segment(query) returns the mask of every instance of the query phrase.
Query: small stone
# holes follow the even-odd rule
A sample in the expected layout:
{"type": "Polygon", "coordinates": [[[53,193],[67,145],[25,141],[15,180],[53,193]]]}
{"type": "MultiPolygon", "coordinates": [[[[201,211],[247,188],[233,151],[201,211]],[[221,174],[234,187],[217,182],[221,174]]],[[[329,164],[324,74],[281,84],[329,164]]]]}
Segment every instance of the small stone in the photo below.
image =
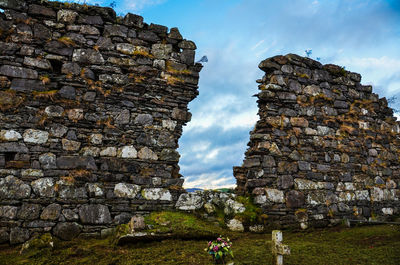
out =
{"type": "Polygon", "coordinates": [[[159,157],[160,160],[165,161],[175,161],[175,162],[179,161],[180,155],[176,150],[172,149],[163,149],[159,157]]]}
{"type": "Polygon", "coordinates": [[[143,17],[140,16],[135,14],[127,13],[125,16],[123,21],[126,26],[134,26],[140,28],[144,27],[143,26],[143,17]]]}
{"type": "Polygon", "coordinates": [[[145,230],[146,226],[144,217],[139,215],[136,215],[132,217],[129,222],[129,226],[131,229],[131,231],[145,230]]]}
{"type": "Polygon", "coordinates": [[[42,178],[31,182],[31,185],[33,190],[35,194],[41,197],[55,197],[55,184],[53,179],[51,178],[42,178]]]}
{"type": "Polygon", "coordinates": [[[40,217],[42,220],[47,220],[54,221],[58,219],[60,215],[61,208],[62,207],[58,204],[53,203],[44,208],[44,209],[41,214],[40,217]]]}
{"type": "Polygon", "coordinates": [[[318,86],[314,85],[308,85],[310,86],[306,86],[303,91],[304,93],[304,94],[308,95],[315,96],[321,93],[321,89],[318,86]]]}
{"type": "Polygon", "coordinates": [[[167,59],[169,58],[172,51],[172,45],[170,44],[153,44],[152,47],[151,52],[157,60],[158,59],[167,59]]]}
{"type": "Polygon", "coordinates": [[[304,195],[302,192],[294,190],[292,190],[286,193],[286,206],[289,208],[298,208],[302,207],[305,201],[304,195]]]}
{"type": "Polygon", "coordinates": [[[17,216],[18,207],[10,206],[0,206],[0,218],[3,218],[11,220],[15,219],[17,216]]]}
{"type": "Polygon", "coordinates": [[[82,25],[80,29],[80,33],[82,34],[89,35],[100,35],[100,32],[96,27],[87,25],[82,25]]]}
{"type": "Polygon", "coordinates": [[[121,125],[125,124],[129,124],[130,120],[130,111],[126,109],[120,111],[116,116],[113,123],[121,125]]]}
{"type": "Polygon", "coordinates": [[[79,208],[79,214],[81,222],[85,224],[107,224],[112,222],[111,216],[108,207],[104,205],[96,204],[91,204],[89,205],[84,205],[79,208]]]}
{"type": "Polygon", "coordinates": [[[83,156],[87,156],[98,157],[100,153],[100,148],[91,146],[87,146],[83,148],[82,147],[81,152],[83,156]]]}
{"type": "Polygon", "coordinates": [[[31,69],[14,66],[7,65],[4,65],[0,66],[0,75],[3,75],[17,78],[28,79],[38,79],[38,75],[37,71],[31,69]]]}
{"type": "Polygon", "coordinates": [[[385,215],[393,215],[394,211],[393,208],[382,208],[382,213],[385,215]]]}
{"type": "Polygon", "coordinates": [[[29,130],[25,130],[24,135],[23,133],[24,142],[29,143],[42,144],[47,142],[49,134],[48,132],[39,130],[31,129],[27,129],[29,130]]]}
{"type": "Polygon", "coordinates": [[[314,182],[306,179],[297,178],[293,181],[295,181],[295,185],[296,189],[303,190],[311,190],[318,189],[318,187],[317,183],[314,182]]]}
{"type": "Polygon", "coordinates": [[[56,17],[56,15],[55,11],[50,8],[45,7],[42,5],[31,4],[29,7],[28,12],[28,14],[39,15],[50,17],[56,17]]]}
{"type": "Polygon", "coordinates": [[[101,149],[100,156],[106,156],[113,157],[117,156],[117,149],[114,147],[108,147],[106,148],[102,150],[101,149]]]}
{"type": "Polygon", "coordinates": [[[102,197],[104,194],[102,187],[102,185],[98,183],[87,183],[86,186],[87,189],[90,197],[102,197]]]}
{"type": "Polygon", "coordinates": [[[12,229],[11,227],[10,238],[10,244],[13,245],[23,243],[28,240],[30,236],[29,233],[28,229],[21,228],[17,227],[13,227],[12,229]]]}
{"type": "Polygon", "coordinates": [[[80,149],[80,147],[81,143],[76,141],[70,140],[64,138],[63,140],[62,138],[62,145],[64,150],[69,151],[76,151],[80,149]]]}
{"type": "Polygon", "coordinates": [[[135,119],[135,124],[144,125],[151,125],[153,122],[153,117],[149,114],[139,114],[135,119]]]}
{"type": "Polygon", "coordinates": [[[172,120],[162,120],[162,127],[172,131],[174,130],[177,124],[177,122],[172,120]]]}
{"type": "Polygon", "coordinates": [[[20,199],[29,198],[31,193],[31,187],[27,184],[17,178],[13,176],[8,176],[4,178],[0,178],[0,199],[20,199]]]}
{"type": "Polygon", "coordinates": [[[119,149],[118,150],[118,157],[127,158],[137,158],[137,153],[136,149],[132,146],[125,146],[119,149]]]}
{"type": "Polygon", "coordinates": [[[71,121],[72,121],[76,122],[83,119],[84,117],[83,113],[84,113],[83,109],[70,109],[67,111],[68,117],[71,121]]]}
{"type": "Polygon", "coordinates": [[[184,41],[179,42],[178,47],[182,49],[186,49],[195,50],[197,48],[194,42],[185,40],[182,40],[184,41]]]}
{"type": "Polygon", "coordinates": [[[50,134],[55,137],[62,137],[67,133],[68,129],[69,128],[65,126],[60,124],[52,124],[52,126],[50,128],[50,134]]]}
{"type": "Polygon", "coordinates": [[[75,221],[79,220],[79,215],[72,210],[70,209],[66,209],[62,210],[62,213],[66,220],[71,221],[75,221]]]}
{"type": "Polygon", "coordinates": [[[54,235],[58,237],[63,240],[69,241],[75,238],[80,234],[81,230],[81,226],[78,224],[74,222],[70,223],[58,223],[54,229],[53,231],[54,235]]]}
{"type": "Polygon", "coordinates": [[[21,134],[14,130],[0,130],[0,140],[7,141],[17,141],[22,138],[21,134]]]}
{"type": "Polygon", "coordinates": [[[144,188],[141,193],[143,197],[147,200],[161,200],[172,201],[172,196],[169,190],[160,188],[144,188]]]}
{"type": "Polygon", "coordinates": [[[75,49],[73,53],[72,61],[77,62],[83,64],[103,64],[104,62],[104,60],[101,54],[97,51],[93,49],[75,49]]]}
{"type": "Polygon", "coordinates": [[[25,169],[21,171],[21,176],[24,177],[43,177],[44,175],[42,170],[38,169],[25,169]]]}
{"type": "Polygon", "coordinates": [[[70,86],[63,86],[58,92],[59,95],[63,98],[74,100],[76,99],[76,92],[74,87],[70,86]]]}
{"type": "Polygon", "coordinates": [[[18,217],[19,219],[28,220],[34,220],[39,218],[41,206],[37,204],[23,203],[18,213],[18,217]]]}
{"type": "Polygon", "coordinates": [[[308,123],[307,119],[300,117],[291,117],[290,120],[291,125],[295,127],[308,127],[309,123],[308,123]]]}
{"type": "Polygon", "coordinates": [[[267,200],[272,201],[270,202],[283,203],[285,202],[284,194],[283,191],[281,191],[276,189],[266,188],[266,196],[267,200]]]}
{"type": "Polygon", "coordinates": [[[115,36],[123,37],[127,37],[128,28],[122,25],[119,25],[116,24],[112,25],[105,25],[104,29],[104,33],[102,34],[106,37],[115,36]]]}
{"type": "Polygon", "coordinates": [[[182,193],[179,197],[175,207],[180,210],[200,210],[204,203],[201,196],[195,193],[182,193]]]}
{"type": "Polygon", "coordinates": [[[158,160],[158,156],[150,149],[147,147],[143,147],[143,148],[139,150],[138,154],[138,158],[140,159],[149,160],[158,160]]]}
{"type": "Polygon", "coordinates": [[[48,106],[45,108],[45,112],[48,117],[62,117],[62,116],[64,112],[64,108],[60,106],[48,106]]]}
{"type": "Polygon", "coordinates": [[[129,198],[134,199],[138,193],[141,189],[142,188],[138,185],[123,183],[117,183],[114,188],[114,192],[115,196],[123,198],[129,198]]]}
{"type": "Polygon", "coordinates": [[[80,169],[97,170],[97,166],[93,157],[70,156],[69,156],[61,156],[57,158],[57,164],[58,168],[63,169],[80,169]]]}
{"type": "Polygon", "coordinates": [[[242,232],[244,231],[244,227],[242,223],[242,222],[238,221],[240,220],[235,219],[231,219],[227,224],[227,226],[229,229],[229,230],[238,232],[242,232]]]}
{"type": "Polygon", "coordinates": [[[89,137],[90,142],[93,144],[98,145],[102,144],[103,136],[102,134],[91,134],[89,137]]]}
{"type": "Polygon", "coordinates": [[[24,64],[30,66],[46,70],[51,69],[51,65],[49,61],[45,59],[38,59],[27,57],[25,57],[24,60],[24,64]]]}

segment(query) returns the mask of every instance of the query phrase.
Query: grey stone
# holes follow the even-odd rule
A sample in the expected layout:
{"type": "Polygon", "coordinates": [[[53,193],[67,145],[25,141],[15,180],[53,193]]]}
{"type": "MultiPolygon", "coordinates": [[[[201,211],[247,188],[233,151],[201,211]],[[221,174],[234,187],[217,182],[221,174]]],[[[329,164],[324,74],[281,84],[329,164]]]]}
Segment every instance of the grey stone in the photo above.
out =
{"type": "Polygon", "coordinates": [[[140,28],[144,27],[143,26],[143,17],[141,17],[141,16],[129,13],[127,13],[124,18],[123,22],[125,25],[130,27],[134,26],[140,28]]]}
{"type": "Polygon", "coordinates": [[[72,100],[76,99],[76,92],[74,87],[70,86],[63,86],[58,92],[59,95],[63,98],[70,99],[72,100]]]}
{"type": "Polygon", "coordinates": [[[140,114],[135,118],[135,122],[136,124],[145,125],[151,125],[153,122],[153,117],[149,114],[140,114]]]}
{"type": "Polygon", "coordinates": [[[80,234],[81,230],[82,229],[80,225],[75,222],[70,222],[72,223],[58,223],[56,226],[53,231],[54,235],[58,237],[63,240],[69,241],[75,238],[80,234]]]}
{"type": "Polygon", "coordinates": [[[53,203],[44,208],[44,209],[41,214],[40,217],[42,220],[47,220],[54,221],[58,219],[60,215],[60,210],[61,212],[62,207],[58,204],[53,203]]]}
{"type": "Polygon", "coordinates": [[[83,97],[84,100],[90,102],[96,101],[95,100],[96,96],[96,92],[88,91],[90,92],[86,92],[83,97]]]}
{"type": "Polygon", "coordinates": [[[290,189],[294,185],[293,178],[292,176],[288,175],[283,175],[278,177],[278,187],[281,189],[290,189]]]}
{"type": "Polygon", "coordinates": [[[130,114],[129,110],[125,109],[123,110],[117,114],[115,119],[114,120],[115,124],[119,124],[121,125],[125,124],[129,124],[130,118],[130,114]]]}
{"type": "Polygon", "coordinates": [[[80,169],[78,168],[92,170],[97,170],[97,167],[95,161],[93,157],[89,157],[69,156],[62,156],[58,158],[57,159],[57,164],[58,168],[63,169],[80,169]]]}
{"type": "Polygon", "coordinates": [[[139,159],[150,160],[158,160],[158,157],[156,153],[154,153],[151,149],[147,147],[144,147],[140,149],[138,153],[138,157],[139,159]]]}
{"type": "Polygon", "coordinates": [[[159,200],[172,201],[172,196],[169,190],[160,188],[144,188],[146,189],[142,189],[141,194],[145,199],[150,200],[159,200]]]}
{"type": "Polygon", "coordinates": [[[114,188],[114,192],[115,196],[123,198],[131,198],[131,199],[135,198],[141,189],[142,188],[138,185],[123,183],[117,183],[114,188]]]}
{"type": "Polygon", "coordinates": [[[21,134],[18,132],[14,130],[0,130],[0,140],[7,141],[17,141],[22,138],[21,134]]]}
{"type": "Polygon", "coordinates": [[[29,151],[25,144],[14,142],[7,142],[3,143],[0,143],[0,152],[5,153],[9,152],[22,153],[28,153],[29,151]]]}
{"type": "MultiPolygon", "coordinates": [[[[10,236],[8,232],[5,228],[0,228],[0,244],[7,243],[9,242],[10,236]]],[[[0,2],[1,4],[1,0],[0,2]]]]}
{"type": "Polygon", "coordinates": [[[160,39],[157,34],[151,31],[147,30],[143,30],[138,32],[138,38],[148,42],[155,43],[159,41],[160,39]]]}
{"type": "Polygon", "coordinates": [[[60,106],[55,106],[51,105],[53,106],[47,106],[45,109],[45,114],[49,117],[62,117],[62,116],[64,112],[64,108],[60,106]]]}
{"type": "Polygon", "coordinates": [[[107,25],[104,27],[104,31],[103,35],[106,37],[115,36],[123,37],[127,37],[128,28],[122,25],[119,25],[116,24],[112,25],[107,25]]]}
{"type": "Polygon", "coordinates": [[[157,60],[158,59],[167,59],[169,58],[172,51],[172,45],[170,44],[153,44],[152,47],[151,52],[157,60]]]}
{"type": "Polygon", "coordinates": [[[61,73],[65,74],[69,74],[78,75],[80,74],[81,70],[80,66],[76,63],[72,62],[68,62],[63,64],[61,69],[61,73]]]}
{"type": "Polygon", "coordinates": [[[18,208],[14,206],[0,206],[0,218],[3,218],[11,220],[15,219],[17,216],[17,214],[18,208]]]}
{"type": "Polygon", "coordinates": [[[41,206],[37,204],[23,203],[18,213],[18,217],[19,219],[28,220],[34,220],[39,218],[40,214],[41,206]]]}
{"type": "Polygon", "coordinates": [[[50,17],[56,17],[56,15],[55,11],[49,8],[42,6],[44,5],[39,5],[33,4],[31,5],[30,5],[28,10],[28,14],[39,15],[50,17]]]}
{"type": "Polygon", "coordinates": [[[31,187],[22,181],[17,178],[13,176],[8,176],[4,178],[0,178],[0,199],[20,199],[29,198],[31,193],[31,187]]]}
{"type": "Polygon", "coordinates": [[[24,142],[38,144],[42,144],[47,142],[49,134],[47,131],[43,131],[34,129],[26,129],[23,135],[24,141],[24,142]]]}
{"type": "Polygon", "coordinates": [[[299,208],[303,206],[305,201],[305,198],[303,193],[299,191],[293,190],[292,190],[286,193],[286,206],[290,208],[299,208]]]}
{"type": "Polygon", "coordinates": [[[56,192],[55,191],[55,184],[53,179],[51,178],[42,178],[31,182],[31,185],[33,190],[35,194],[41,197],[55,197],[56,192]]]}
{"type": "Polygon", "coordinates": [[[201,209],[202,206],[203,208],[204,202],[201,196],[195,193],[182,193],[179,197],[175,207],[180,210],[197,210],[201,209]]]}
{"type": "Polygon", "coordinates": [[[0,65],[0,75],[11,76],[9,77],[28,79],[36,79],[38,78],[38,74],[37,71],[31,69],[15,66],[6,65],[2,65],[1,67],[0,65]]]}
{"type": "Polygon", "coordinates": [[[103,25],[104,23],[102,18],[100,17],[102,16],[95,15],[93,16],[83,16],[79,17],[79,23],[94,25],[103,25]]]}
{"type": "Polygon", "coordinates": [[[66,220],[71,221],[78,221],[79,219],[79,215],[72,210],[70,209],[64,209],[63,208],[62,213],[66,220]]]}
{"type": "Polygon", "coordinates": [[[176,150],[172,149],[163,149],[159,157],[159,160],[166,161],[179,161],[180,155],[176,150]]]}
{"type": "Polygon", "coordinates": [[[65,23],[72,24],[75,22],[76,18],[78,15],[78,13],[71,10],[59,10],[57,13],[57,21],[62,22],[60,23],[65,23]]]}
{"type": "Polygon", "coordinates": [[[80,219],[83,224],[107,224],[112,222],[112,221],[108,207],[104,205],[96,204],[92,204],[88,205],[82,205],[79,209],[79,213],[80,219]]]}
{"type": "Polygon", "coordinates": [[[69,128],[65,126],[60,124],[53,123],[50,128],[50,134],[55,137],[62,137],[67,133],[68,129],[69,128]]]}
{"type": "Polygon", "coordinates": [[[93,49],[78,49],[74,50],[72,59],[75,63],[76,62],[83,64],[103,64],[104,62],[104,60],[101,54],[97,51],[93,49]]]}
{"type": "Polygon", "coordinates": [[[229,230],[238,232],[242,232],[244,231],[244,227],[242,223],[242,222],[237,219],[232,219],[228,221],[227,226],[229,230]]]}
{"type": "Polygon", "coordinates": [[[186,49],[195,50],[197,48],[194,42],[186,40],[182,40],[184,41],[179,42],[178,47],[182,49],[186,49]]]}
{"type": "Polygon", "coordinates": [[[13,227],[12,229],[11,227],[10,238],[10,244],[14,245],[17,244],[23,243],[28,240],[30,236],[29,233],[28,229],[21,228],[17,227],[13,227]]]}
{"type": "Polygon", "coordinates": [[[52,35],[51,31],[45,26],[41,24],[37,23],[36,22],[33,26],[34,37],[37,38],[44,40],[48,40],[51,39],[52,35]]]}

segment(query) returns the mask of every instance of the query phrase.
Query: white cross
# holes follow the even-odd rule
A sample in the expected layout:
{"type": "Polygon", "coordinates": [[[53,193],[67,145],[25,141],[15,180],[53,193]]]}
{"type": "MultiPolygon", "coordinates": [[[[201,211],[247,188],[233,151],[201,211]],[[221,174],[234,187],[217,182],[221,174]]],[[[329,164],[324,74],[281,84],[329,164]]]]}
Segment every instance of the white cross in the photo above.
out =
{"type": "Polygon", "coordinates": [[[272,233],[272,244],[271,248],[273,256],[274,256],[275,264],[278,265],[283,265],[283,255],[290,255],[290,249],[288,245],[284,245],[282,244],[283,236],[281,231],[277,230],[273,230],[272,233]]]}

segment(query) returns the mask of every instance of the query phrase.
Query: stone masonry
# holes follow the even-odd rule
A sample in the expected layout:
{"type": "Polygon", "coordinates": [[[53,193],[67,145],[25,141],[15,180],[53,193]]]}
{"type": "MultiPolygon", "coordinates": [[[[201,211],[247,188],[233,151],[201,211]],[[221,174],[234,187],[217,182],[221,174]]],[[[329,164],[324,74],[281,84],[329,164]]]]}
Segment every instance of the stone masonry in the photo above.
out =
{"type": "Polygon", "coordinates": [[[24,242],[34,234],[49,231],[63,239],[71,239],[79,235],[98,235],[101,230],[129,221],[134,213],[145,213],[153,210],[173,208],[182,190],[183,180],[179,174],[177,146],[183,127],[191,118],[186,105],[198,95],[197,86],[201,64],[194,64],[196,46],[193,42],[183,39],[178,29],[154,24],[147,25],[140,16],[128,13],[125,17],[117,17],[111,8],[45,1],[0,0],[0,39],[0,243],[9,242],[13,244],[24,242]]]}
{"type": "Polygon", "coordinates": [[[291,54],[284,56],[276,56],[260,62],[259,68],[265,72],[263,79],[258,81],[260,90],[258,94],[259,120],[250,134],[250,140],[243,165],[234,169],[239,194],[249,194],[254,196],[254,202],[261,206],[271,222],[284,226],[298,224],[303,228],[310,226],[323,226],[340,222],[343,218],[367,220],[386,219],[399,214],[400,199],[400,166],[399,162],[400,144],[399,124],[393,116],[393,111],[388,106],[386,99],[372,93],[372,87],[359,84],[362,78],[359,74],[350,72],[341,67],[329,64],[325,65],[311,59],[291,54]]]}

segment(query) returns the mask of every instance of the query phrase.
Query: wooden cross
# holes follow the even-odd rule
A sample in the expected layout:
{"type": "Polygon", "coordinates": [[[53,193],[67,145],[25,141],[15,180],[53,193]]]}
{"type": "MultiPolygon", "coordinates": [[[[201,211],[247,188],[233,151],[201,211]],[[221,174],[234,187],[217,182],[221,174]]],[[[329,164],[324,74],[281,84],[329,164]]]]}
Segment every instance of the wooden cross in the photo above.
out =
{"type": "Polygon", "coordinates": [[[277,265],[283,265],[283,255],[290,255],[290,249],[288,245],[286,245],[282,244],[283,238],[282,232],[278,230],[273,230],[272,233],[272,244],[271,249],[272,247],[272,253],[274,257],[275,263],[277,265]]]}

